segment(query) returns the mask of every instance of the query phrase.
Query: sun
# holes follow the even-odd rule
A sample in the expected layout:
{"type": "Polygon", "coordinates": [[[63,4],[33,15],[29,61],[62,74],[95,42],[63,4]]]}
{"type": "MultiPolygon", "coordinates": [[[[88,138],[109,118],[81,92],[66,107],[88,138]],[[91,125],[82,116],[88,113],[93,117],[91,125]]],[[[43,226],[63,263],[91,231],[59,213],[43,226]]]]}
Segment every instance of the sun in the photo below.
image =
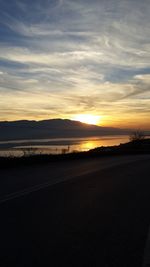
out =
{"type": "Polygon", "coordinates": [[[96,115],[84,114],[79,114],[77,115],[76,115],[72,118],[75,120],[85,123],[89,124],[98,125],[100,122],[101,117],[96,115]]]}

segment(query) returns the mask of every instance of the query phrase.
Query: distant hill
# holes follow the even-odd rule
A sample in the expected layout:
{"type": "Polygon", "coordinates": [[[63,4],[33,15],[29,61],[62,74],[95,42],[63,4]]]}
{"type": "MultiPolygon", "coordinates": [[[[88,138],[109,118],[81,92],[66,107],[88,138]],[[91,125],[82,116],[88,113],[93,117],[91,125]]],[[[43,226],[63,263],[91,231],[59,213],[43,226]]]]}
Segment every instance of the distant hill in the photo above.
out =
{"type": "Polygon", "coordinates": [[[91,125],[83,123],[76,121],[64,119],[50,119],[52,120],[32,121],[24,120],[8,122],[9,121],[0,122],[0,139],[1,141],[8,140],[12,140],[35,139],[55,138],[74,137],[88,137],[92,136],[111,135],[124,134],[128,134],[129,131],[127,131],[120,129],[108,127],[104,127],[93,125],[91,125]]]}

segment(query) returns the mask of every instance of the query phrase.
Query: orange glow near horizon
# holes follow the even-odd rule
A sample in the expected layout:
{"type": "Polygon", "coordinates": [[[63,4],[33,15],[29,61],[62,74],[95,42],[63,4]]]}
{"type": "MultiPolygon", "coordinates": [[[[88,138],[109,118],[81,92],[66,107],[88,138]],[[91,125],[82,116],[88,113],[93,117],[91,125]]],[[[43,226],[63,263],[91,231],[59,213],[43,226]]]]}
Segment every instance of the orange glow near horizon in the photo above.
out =
{"type": "Polygon", "coordinates": [[[17,113],[18,114],[9,113],[9,116],[1,117],[0,121],[6,121],[27,120],[34,120],[38,121],[42,120],[59,119],[57,118],[63,119],[67,119],[79,121],[84,123],[91,124],[104,127],[114,127],[116,128],[136,130],[139,129],[145,131],[150,131],[149,114],[147,114],[140,116],[136,117],[135,114],[114,114],[108,115],[103,113],[102,115],[97,115],[98,113],[96,109],[95,111],[95,115],[91,113],[84,113],[65,115],[67,114],[55,114],[54,116],[37,114],[38,115],[32,114],[32,113],[27,116],[28,115],[17,113]]]}
{"type": "Polygon", "coordinates": [[[83,123],[95,125],[99,125],[101,120],[101,116],[94,115],[90,114],[80,114],[76,115],[71,119],[82,122],[83,123]]]}

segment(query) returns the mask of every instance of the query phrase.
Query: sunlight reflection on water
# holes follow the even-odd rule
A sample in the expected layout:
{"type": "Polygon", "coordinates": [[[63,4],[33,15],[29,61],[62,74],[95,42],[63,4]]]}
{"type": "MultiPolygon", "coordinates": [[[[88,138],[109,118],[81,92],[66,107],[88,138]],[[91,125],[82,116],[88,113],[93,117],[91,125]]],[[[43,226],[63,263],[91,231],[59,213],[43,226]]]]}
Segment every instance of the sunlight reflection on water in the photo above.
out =
{"type": "Polygon", "coordinates": [[[94,148],[104,146],[108,146],[117,145],[121,143],[124,143],[128,141],[128,136],[106,136],[105,137],[101,137],[79,138],[71,138],[65,139],[67,138],[56,139],[34,140],[8,141],[0,142],[0,156],[18,156],[40,154],[61,154],[74,152],[81,151],[87,151],[94,148]],[[4,147],[9,144],[9,147],[4,147]]]}

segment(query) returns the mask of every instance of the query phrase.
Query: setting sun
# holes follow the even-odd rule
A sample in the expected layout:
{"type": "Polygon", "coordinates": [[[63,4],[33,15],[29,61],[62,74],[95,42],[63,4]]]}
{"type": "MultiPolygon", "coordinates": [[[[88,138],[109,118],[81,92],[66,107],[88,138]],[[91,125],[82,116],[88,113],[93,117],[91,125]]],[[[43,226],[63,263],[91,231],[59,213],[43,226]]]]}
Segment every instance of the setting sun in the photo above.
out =
{"type": "Polygon", "coordinates": [[[99,116],[87,114],[79,114],[75,116],[74,115],[73,119],[81,122],[89,124],[98,125],[100,122],[101,117],[99,116]]]}

